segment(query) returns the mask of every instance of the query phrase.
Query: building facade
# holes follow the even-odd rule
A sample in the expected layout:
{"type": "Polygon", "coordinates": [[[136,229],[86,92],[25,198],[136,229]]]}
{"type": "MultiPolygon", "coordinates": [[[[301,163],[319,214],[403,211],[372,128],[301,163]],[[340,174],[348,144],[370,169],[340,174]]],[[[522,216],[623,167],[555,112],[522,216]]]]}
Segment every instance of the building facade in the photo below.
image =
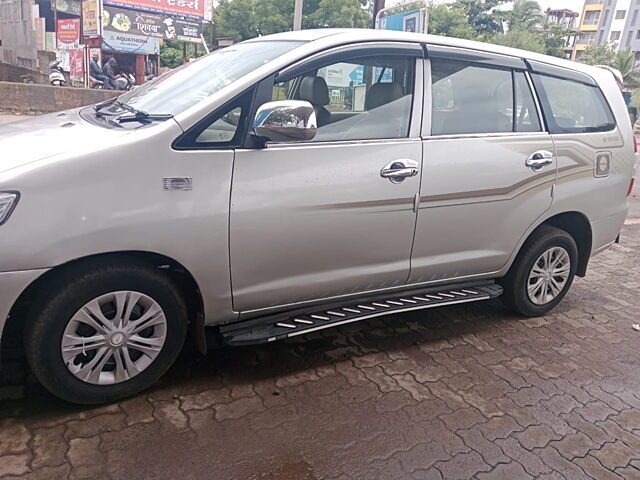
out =
{"type": "Polygon", "coordinates": [[[586,0],[583,9],[578,38],[572,55],[572,59],[578,59],[583,51],[591,45],[611,43],[618,50],[625,50],[640,51],[640,0],[586,0]]]}

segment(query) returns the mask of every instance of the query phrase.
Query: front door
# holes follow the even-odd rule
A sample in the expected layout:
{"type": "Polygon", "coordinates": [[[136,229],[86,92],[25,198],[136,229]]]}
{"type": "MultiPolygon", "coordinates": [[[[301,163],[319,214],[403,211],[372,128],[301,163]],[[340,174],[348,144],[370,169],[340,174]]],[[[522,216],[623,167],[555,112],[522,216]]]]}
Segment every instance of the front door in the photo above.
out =
{"type": "Polygon", "coordinates": [[[427,70],[431,80],[430,103],[430,129],[424,133],[422,183],[410,282],[417,283],[454,279],[495,272],[503,267],[527,230],[552,204],[552,188],[556,179],[556,163],[552,139],[543,127],[525,64],[520,59],[485,56],[478,52],[429,48],[430,66],[427,70]]]}
{"type": "Polygon", "coordinates": [[[422,96],[422,63],[420,47],[407,45],[405,54],[395,46],[388,53],[379,44],[375,50],[345,47],[305,64],[305,70],[273,85],[271,98],[262,98],[260,102],[291,98],[309,101],[315,108],[319,126],[316,138],[308,143],[270,143],[265,149],[236,150],[231,200],[230,229],[231,277],[235,310],[246,312],[404,285],[408,276],[415,221],[414,200],[419,191],[422,148],[419,132],[422,96]],[[389,177],[383,170],[401,165],[414,166],[416,175],[401,178],[389,177]]]}

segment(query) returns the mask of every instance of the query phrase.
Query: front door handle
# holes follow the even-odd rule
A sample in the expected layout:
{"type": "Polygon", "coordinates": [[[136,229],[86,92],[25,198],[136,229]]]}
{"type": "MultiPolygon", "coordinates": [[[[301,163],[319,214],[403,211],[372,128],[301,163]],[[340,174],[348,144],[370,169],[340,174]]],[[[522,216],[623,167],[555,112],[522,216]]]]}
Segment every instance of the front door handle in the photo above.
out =
{"type": "Polygon", "coordinates": [[[525,163],[526,166],[532,168],[533,171],[537,171],[541,170],[545,166],[553,164],[553,153],[549,151],[545,150],[539,150],[530,155],[526,160],[525,163]]]}
{"type": "Polygon", "coordinates": [[[393,183],[401,183],[405,178],[417,175],[419,170],[418,167],[418,162],[410,159],[404,159],[402,160],[396,160],[386,165],[381,169],[380,174],[381,178],[388,178],[393,183]]]}

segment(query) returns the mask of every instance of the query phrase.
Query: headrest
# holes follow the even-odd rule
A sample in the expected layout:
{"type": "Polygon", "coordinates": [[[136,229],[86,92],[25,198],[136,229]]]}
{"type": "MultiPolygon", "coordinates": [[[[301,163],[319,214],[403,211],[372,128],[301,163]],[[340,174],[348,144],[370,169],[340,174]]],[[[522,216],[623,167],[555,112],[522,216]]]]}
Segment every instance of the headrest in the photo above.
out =
{"type": "Polygon", "coordinates": [[[403,90],[401,85],[397,83],[376,83],[372,85],[367,93],[365,101],[365,110],[371,110],[391,102],[400,98],[403,96],[403,90]]]}
{"type": "Polygon", "coordinates": [[[329,98],[329,94],[327,85],[325,81],[322,77],[314,76],[303,77],[300,86],[300,99],[310,102],[313,106],[322,106],[330,104],[329,98]]]}

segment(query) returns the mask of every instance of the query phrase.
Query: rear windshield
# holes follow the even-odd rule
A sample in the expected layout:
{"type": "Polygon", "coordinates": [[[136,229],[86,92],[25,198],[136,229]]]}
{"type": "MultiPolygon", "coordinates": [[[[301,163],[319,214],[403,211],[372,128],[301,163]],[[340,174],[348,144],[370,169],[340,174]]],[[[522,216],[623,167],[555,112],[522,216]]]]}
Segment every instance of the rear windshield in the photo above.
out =
{"type": "Polygon", "coordinates": [[[175,69],[123,95],[119,99],[133,108],[154,114],[178,114],[205,99],[219,90],[279,56],[301,45],[303,42],[285,41],[252,41],[254,42],[241,43],[221,49],[175,69]]]}
{"type": "Polygon", "coordinates": [[[608,131],[615,128],[615,121],[612,113],[601,91],[598,87],[572,80],[537,74],[534,76],[544,91],[546,103],[545,113],[549,127],[550,133],[578,133],[608,131]]]}

